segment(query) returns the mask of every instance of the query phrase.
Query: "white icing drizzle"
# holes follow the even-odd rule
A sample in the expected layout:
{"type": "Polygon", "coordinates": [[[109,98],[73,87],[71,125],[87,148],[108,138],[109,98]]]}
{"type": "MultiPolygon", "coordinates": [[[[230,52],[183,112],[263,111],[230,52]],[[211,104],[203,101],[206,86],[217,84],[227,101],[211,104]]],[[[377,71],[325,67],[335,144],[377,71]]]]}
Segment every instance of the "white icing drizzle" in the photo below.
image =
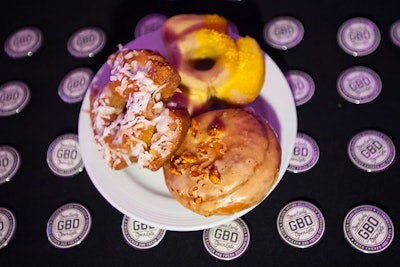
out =
{"type": "MultiPolygon", "coordinates": [[[[94,101],[92,109],[95,114],[93,124],[95,131],[95,138],[98,143],[98,148],[107,162],[114,162],[114,166],[119,164],[123,159],[128,165],[132,165],[131,159],[136,159],[139,166],[144,167],[149,166],[155,159],[160,157],[164,158],[170,154],[171,138],[175,138],[177,133],[169,130],[171,123],[180,124],[171,120],[169,110],[161,100],[161,96],[160,92],[166,85],[157,86],[152,79],[146,76],[151,68],[151,61],[146,62],[145,66],[140,66],[137,61],[131,59],[139,53],[133,50],[116,56],[113,60],[108,61],[110,68],[110,81],[119,85],[114,88],[104,88],[100,94],[94,101]],[[121,95],[126,95],[126,89],[130,89],[124,109],[110,106],[110,98],[113,90],[121,95]],[[155,130],[151,139],[151,143],[150,147],[140,138],[143,131],[147,129],[152,126],[155,130]],[[134,92],[130,91],[136,87],[134,92]],[[110,120],[115,117],[113,121],[110,120]]],[[[119,52],[123,52],[122,47],[119,52]]]]}

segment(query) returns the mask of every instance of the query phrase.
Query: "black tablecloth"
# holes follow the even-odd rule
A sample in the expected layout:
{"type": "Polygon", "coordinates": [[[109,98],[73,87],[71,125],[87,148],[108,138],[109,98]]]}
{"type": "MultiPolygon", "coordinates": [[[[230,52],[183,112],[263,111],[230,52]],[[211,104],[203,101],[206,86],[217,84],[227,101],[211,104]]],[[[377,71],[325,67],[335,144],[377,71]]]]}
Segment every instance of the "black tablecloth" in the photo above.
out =
{"type": "Polygon", "coordinates": [[[12,181],[0,185],[0,206],[9,208],[15,213],[17,221],[16,232],[9,244],[0,250],[0,266],[173,266],[225,265],[302,266],[397,266],[400,262],[400,243],[397,230],[400,220],[400,196],[397,189],[400,169],[397,159],[387,170],[376,173],[368,173],[354,166],[347,154],[348,141],[357,133],[366,129],[374,129],[386,133],[397,147],[400,134],[398,104],[400,100],[397,81],[400,69],[400,48],[393,44],[389,35],[390,26],[400,17],[397,1],[264,1],[260,0],[226,1],[100,1],[14,1],[2,2],[0,21],[0,41],[3,45],[8,36],[17,29],[28,26],[38,27],[43,33],[43,46],[30,58],[12,59],[2,50],[0,54],[0,85],[12,80],[23,80],[31,88],[31,99],[21,113],[0,118],[0,145],[14,146],[21,154],[21,166],[12,181]],[[168,17],[179,13],[217,13],[226,17],[236,25],[240,34],[253,36],[283,71],[298,69],[305,71],[313,77],[315,84],[315,94],[309,102],[297,107],[298,131],[311,135],[319,143],[320,157],[313,169],[303,173],[286,172],[278,186],[263,203],[243,217],[251,232],[250,245],[242,256],[230,262],[219,260],[208,254],[202,243],[202,231],[182,232],[168,231],[159,245],[147,250],[136,250],[125,243],[121,231],[122,214],[107,202],[96,189],[85,171],[71,178],[59,178],[51,172],[46,161],[47,148],[55,138],[64,133],[77,133],[80,103],[68,104],[62,101],[58,94],[59,83],[67,72],[78,67],[87,67],[96,72],[118,45],[134,40],[135,26],[141,18],[150,13],[159,13],[168,17]],[[370,255],[353,249],[344,238],[343,221],[347,211],[360,204],[374,204],[388,213],[394,223],[394,241],[385,251],[370,255]],[[307,200],[317,205],[325,216],[326,230],[320,242],[309,248],[296,248],[288,245],[279,236],[276,225],[277,216],[283,206],[293,200],[307,200]],[[58,249],[51,245],[46,236],[46,224],[52,212],[61,205],[70,202],[81,202],[89,208],[92,216],[92,226],[86,239],[80,245],[67,249],[58,249]],[[336,83],[339,75],[343,70],[356,65],[367,66],[376,71],[382,80],[382,91],[376,99],[369,103],[356,105],[345,100],[338,94],[336,83]],[[376,51],[367,56],[355,57],[345,53],[337,43],[336,35],[341,23],[353,17],[365,17],[375,22],[381,33],[381,42],[376,51]],[[285,51],[272,48],[263,40],[263,26],[277,16],[294,16],[304,24],[305,36],[299,45],[285,51]],[[103,50],[92,58],[75,58],[67,51],[67,40],[74,31],[87,26],[102,27],[108,38],[103,50]]]}

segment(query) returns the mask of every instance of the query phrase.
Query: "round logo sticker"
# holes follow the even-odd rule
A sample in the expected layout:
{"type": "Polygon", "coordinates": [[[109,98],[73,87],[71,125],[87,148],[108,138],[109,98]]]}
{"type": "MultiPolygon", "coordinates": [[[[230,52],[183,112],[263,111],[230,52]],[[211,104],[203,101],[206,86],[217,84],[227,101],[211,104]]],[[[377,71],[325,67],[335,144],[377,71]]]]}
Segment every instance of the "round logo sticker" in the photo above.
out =
{"type": "Polygon", "coordinates": [[[89,57],[93,57],[102,50],[105,45],[106,41],[106,37],[105,33],[102,29],[95,27],[89,27],[87,28],[83,28],[79,30],[72,34],[68,41],[67,48],[71,55],[80,58],[89,57]]]}
{"type": "Polygon", "coordinates": [[[310,136],[304,133],[298,133],[296,137],[295,144],[291,158],[287,170],[294,173],[299,173],[307,171],[314,167],[317,162],[319,158],[319,154],[320,154],[318,145],[314,139],[310,136]]]}
{"type": "Polygon", "coordinates": [[[80,102],[83,98],[86,91],[93,77],[93,73],[91,69],[87,68],[78,68],[68,73],[64,77],[60,83],[58,92],[60,97],[64,102],[69,103],[75,103],[80,102]]]}
{"type": "Polygon", "coordinates": [[[13,237],[16,229],[16,220],[15,216],[12,211],[6,208],[0,207],[0,250],[4,247],[9,244],[9,243],[13,237]]]}
{"type": "Polygon", "coordinates": [[[234,22],[229,20],[228,23],[228,31],[229,35],[239,35],[239,31],[236,24],[234,22]]]}
{"type": "Polygon", "coordinates": [[[47,233],[48,239],[53,246],[60,248],[69,248],[77,245],[81,243],[86,237],[91,227],[91,217],[89,212],[87,208],[80,204],[76,203],[70,203],[62,206],[57,209],[51,216],[48,222],[46,231],[47,233]]]}
{"type": "Polygon", "coordinates": [[[349,211],[344,220],[343,228],[345,236],[351,246],[364,253],[376,253],[385,250],[391,243],[394,237],[394,229],[393,224],[389,216],[383,210],[371,205],[360,205],[349,211]]]}
{"type": "Polygon", "coordinates": [[[8,146],[0,146],[0,184],[2,184],[11,180],[14,176],[18,170],[20,166],[20,156],[18,152],[15,148],[8,146]]]}
{"type": "Polygon", "coordinates": [[[300,43],[303,38],[304,34],[304,28],[301,22],[297,19],[293,17],[287,16],[281,16],[283,17],[278,17],[272,20],[265,25],[263,30],[263,34],[265,42],[271,46],[278,49],[285,50],[294,47],[300,43]]]}
{"type": "Polygon", "coordinates": [[[325,223],[324,218],[320,210],[314,205],[305,201],[295,201],[286,205],[280,212],[277,221],[277,229],[282,239],[287,243],[295,247],[302,248],[306,248],[316,244],[323,236],[325,228],[325,223]]]}
{"type": "Polygon", "coordinates": [[[206,249],[210,254],[216,258],[223,260],[231,260],[237,258],[243,254],[246,250],[249,244],[250,240],[250,232],[248,227],[246,223],[240,218],[239,218],[229,223],[226,223],[216,227],[204,230],[203,233],[203,243],[206,249]]]}
{"type": "Polygon", "coordinates": [[[380,43],[380,32],[377,26],[371,21],[365,18],[357,17],[348,20],[341,25],[338,31],[337,37],[339,45],[345,52],[353,56],[364,56],[370,54],[376,50],[380,43]]]}
{"type": "Polygon", "coordinates": [[[33,55],[41,46],[43,37],[42,32],[38,28],[34,27],[25,27],[27,28],[22,28],[18,30],[9,36],[5,43],[5,51],[10,57],[15,58],[21,58],[33,55]]]}
{"type": "Polygon", "coordinates": [[[395,45],[400,47],[400,20],[397,20],[391,25],[390,30],[390,37],[392,41],[395,45]]]}
{"type": "Polygon", "coordinates": [[[153,32],[161,28],[164,22],[167,18],[167,17],[161,14],[153,13],[155,14],[150,14],[145,16],[141,19],[140,19],[135,28],[135,37],[137,38],[148,33],[153,32]]]}
{"type": "Polygon", "coordinates": [[[0,117],[5,116],[16,114],[21,112],[25,107],[29,101],[30,97],[30,90],[28,86],[24,82],[18,81],[10,81],[0,86],[0,117]]]}
{"type": "Polygon", "coordinates": [[[348,69],[341,73],[338,80],[337,84],[337,88],[340,95],[346,100],[353,103],[358,104],[362,104],[370,102],[376,98],[381,93],[382,83],[380,77],[372,69],[365,67],[360,66],[356,66],[348,69]]]}
{"type": "Polygon", "coordinates": [[[127,243],[133,247],[139,249],[148,249],[158,245],[165,235],[166,230],[161,229],[147,225],[131,218],[125,215],[124,215],[121,226],[122,230],[123,236],[127,243]]]}
{"type": "Polygon", "coordinates": [[[59,176],[65,177],[72,176],[82,171],[83,171],[84,166],[79,147],[78,136],[75,134],[63,134],[55,139],[50,145],[47,152],[47,161],[49,167],[53,173],[59,176]]]}
{"type": "Polygon", "coordinates": [[[305,71],[295,70],[290,70],[285,73],[285,77],[291,89],[293,96],[295,100],[296,106],[299,106],[306,103],[307,102],[311,99],[314,93],[315,89],[315,85],[313,80],[310,75],[304,72],[305,71]]]}
{"type": "Polygon", "coordinates": [[[355,135],[350,141],[348,147],[348,154],[351,160],[356,166],[365,171],[370,172],[375,172],[382,171],[388,168],[393,162],[395,158],[395,147],[393,143],[389,137],[383,133],[375,130],[365,130],[355,135]]]}

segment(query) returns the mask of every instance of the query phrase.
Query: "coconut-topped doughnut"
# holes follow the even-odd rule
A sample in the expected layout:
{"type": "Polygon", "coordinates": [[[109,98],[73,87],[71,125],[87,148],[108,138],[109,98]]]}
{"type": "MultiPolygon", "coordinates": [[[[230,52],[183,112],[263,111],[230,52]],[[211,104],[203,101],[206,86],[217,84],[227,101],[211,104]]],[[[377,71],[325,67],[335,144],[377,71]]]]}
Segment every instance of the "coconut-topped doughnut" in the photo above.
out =
{"type": "Polygon", "coordinates": [[[95,139],[98,145],[98,149],[109,166],[118,170],[135,163],[142,167],[155,171],[161,167],[168,158],[176,151],[187,132],[190,120],[188,112],[184,109],[177,108],[175,103],[168,102],[177,90],[180,80],[180,76],[158,52],[146,50],[132,50],[120,48],[117,52],[108,58],[107,63],[110,69],[110,80],[102,89],[95,85],[91,88],[90,107],[90,113],[95,139]]]}
{"type": "Polygon", "coordinates": [[[248,110],[242,109],[221,109],[207,112],[193,118],[188,134],[180,147],[174,155],[164,166],[165,182],[172,196],[185,207],[197,213],[205,216],[218,215],[229,215],[258,204],[265,198],[277,179],[281,160],[281,148],[274,131],[263,118],[248,110]]]}

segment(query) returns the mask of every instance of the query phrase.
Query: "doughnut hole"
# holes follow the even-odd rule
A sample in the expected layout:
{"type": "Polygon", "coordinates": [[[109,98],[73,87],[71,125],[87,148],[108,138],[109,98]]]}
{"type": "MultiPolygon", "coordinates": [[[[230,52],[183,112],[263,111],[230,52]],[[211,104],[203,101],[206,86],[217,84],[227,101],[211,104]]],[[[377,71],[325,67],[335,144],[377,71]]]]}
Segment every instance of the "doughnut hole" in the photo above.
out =
{"type": "Polygon", "coordinates": [[[200,71],[207,71],[211,69],[212,69],[215,64],[215,59],[209,58],[202,58],[204,59],[199,59],[189,60],[189,65],[191,65],[193,69],[200,71]]]}
{"type": "Polygon", "coordinates": [[[183,36],[179,39],[170,47],[171,55],[171,64],[178,70],[181,77],[181,86],[188,89],[189,101],[191,104],[188,111],[192,114],[210,101],[211,96],[215,94],[215,90],[227,83],[230,78],[236,71],[236,64],[238,57],[236,45],[234,41],[227,35],[210,29],[201,29],[183,36]]]}

